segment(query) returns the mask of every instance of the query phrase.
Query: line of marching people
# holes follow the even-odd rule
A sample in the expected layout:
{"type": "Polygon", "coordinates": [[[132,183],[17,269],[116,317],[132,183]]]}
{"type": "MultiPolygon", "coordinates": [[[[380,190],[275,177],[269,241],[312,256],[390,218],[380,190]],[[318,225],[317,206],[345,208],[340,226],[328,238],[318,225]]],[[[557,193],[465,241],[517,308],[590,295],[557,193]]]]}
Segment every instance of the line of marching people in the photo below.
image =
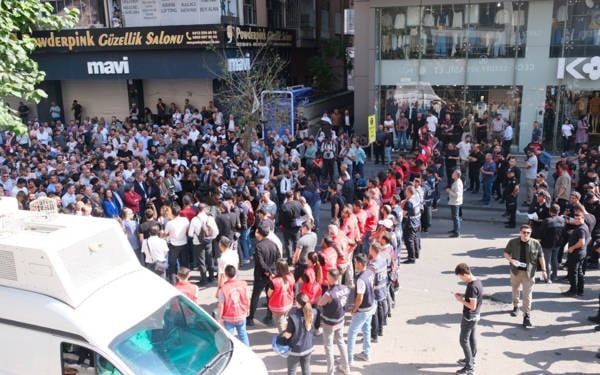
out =
{"type": "MultiPolygon", "coordinates": [[[[267,298],[267,312],[262,322],[268,325],[275,325],[278,331],[277,344],[290,347],[286,354],[289,374],[294,374],[299,366],[304,374],[310,374],[310,362],[316,336],[322,335],[327,359],[328,375],[337,372],[349,374],[355,361],[370,361],[372,346],[384,332],[384,328],[395,304],[395,292],[397,285],[398,248],[392,244],[399,244],[392,220],[387,218],[378,222],[377,230],[371,235],[367,253],[347,235],[348,219],[341,226],[334,222],[328,226],[328,232],[318,248],[317,234],[312,230],[312,221],[304,222],[301,227],[301,234],[292,258],[293,271],[282,256],[277,245],[268,235],[273,232],[268,225],[260,225],[255,231],[254,272],[253,289],[250,294],[247,284],[237,278],[236,264],[219,265],[218,308],[217,317],[229,331],[236,332],[242,342],[249,344],[247,328],[255,325],[255,317],[260,297],[265,291],[267,298]],[[362,350],[354,354],[355,342],[359,331],[363,334],[362,350]],[[352,318],[344,341],[345,322],[348,310],[352,318]],[[334,359],[334,343],[339,349],[340,359],[337,365],[334,359]]],[[[229,250],[224,248],[221,257],[229,250]]]]}

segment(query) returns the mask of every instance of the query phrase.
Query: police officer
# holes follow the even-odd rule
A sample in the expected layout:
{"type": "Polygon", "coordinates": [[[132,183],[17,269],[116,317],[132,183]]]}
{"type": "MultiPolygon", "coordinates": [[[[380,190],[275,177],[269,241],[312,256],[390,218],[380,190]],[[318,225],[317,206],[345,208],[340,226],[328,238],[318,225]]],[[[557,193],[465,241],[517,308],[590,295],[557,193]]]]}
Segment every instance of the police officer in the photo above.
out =
{"type": "Polygon", "coordinates": [[[414,186],[408,186],[405,190],[406,199],[403,203],[403,210],[404,220],[402,221],[403,229],[403,240],[404,240],[408,255],[408,259],[403,262],[404,264],[413,264],[419,256],[419,243],[417,233],[421,224],[421,216],[419,199],[414,186]]]}
{"type": "Polygon", "coordinates": [[[388,306],[387,301],[388,285],[387,262],[385,257],[382,253],[382,247],[379,243],[375,242],[371,244],[369,252],[370,259],[367,267],[372,270],[375,274],[374,290],[375,296],[375,300],[377,304],[377,311],[375,315],[373,315],[371,322],[371,341],[375,343],[378,341],[378,336],[383,336],[383,327],[387,322],[387,314],[388,306]]]}
{"type": "Polygon", "coordinates": [[[342,373],[349,374],[350,372],[347,349],[343,335],[345,311],[345,306],[351,290],[346,286],[339,284],[340,273],[335,267],[328,270],[327,278],[328,290],[319,298],[318,305],[322,307],[321,322],[321,326],[323,330],[323,341],[327,362],[327,375],[333,375],[335,370],[334,354],[333,347],[334,341],[337,346],[340,353],[341,360],[337,370],[342,373]]]}
{"type": "Polygon", "coordinates": [[[354,359],[368,361],[370,357],[371,343],[369,339],[371,328],[371,318],[377,309],[377,304],[375,300],[374,287],[375,274],[371,270],[367,268],[367,256],[361,253],[354,256],[354,265],[357,273],[356,280],[356,295],[352,312],[352,318],[349,328],[347,337],[348,345],[348,353],[349,367],[354,359]],[[360,331],[363,335],[362,345],[364,350],[355,356],[353,354],[356,337],[360,331]]]}
{"type": "Polygon", "coordinates": [[[505,227],[508,228],[516,228],[516,221],[517,199],[519,191],[519,183],[515,175],[515,171],[511,168],[506,169],[506,179],[507,179],[503,194],[505,201],[506,207],[506,211],[508,214],[508,220],[505,227]]]}

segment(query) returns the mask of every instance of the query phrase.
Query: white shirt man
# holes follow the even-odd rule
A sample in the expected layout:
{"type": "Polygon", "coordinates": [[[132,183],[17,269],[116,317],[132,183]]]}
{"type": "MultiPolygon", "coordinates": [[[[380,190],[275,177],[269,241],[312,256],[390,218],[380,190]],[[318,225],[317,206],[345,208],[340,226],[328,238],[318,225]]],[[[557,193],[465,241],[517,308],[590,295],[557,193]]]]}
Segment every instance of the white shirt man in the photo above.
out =
{"type": "Polygon", "coordinates": [[[174,246],[182,246],[187,244],[187,232],[189,223],[186,217],[179,216],[171,220],[167,223],[165,227],[165,231],[168,236],[170,244],[174,246]]]}
{"type": "Polygon", "coordinates": [[[168,251],[169,251],[168,246],[166,241],[156,235],[151,236],[142,243],[141,250],[145,257],[145,263],[152,264],[156,262],[165,262],[168,251]]]}
{"type": "Polygon", "coordinates": [[[189,132],[188,139],[188,140],[192,140],[194,142],[197,140],[200,134],[200,131],[196,129],[196,126],[192,126],[189,132]]]}
{"type": "Polygon", "coordinates": [[[192,218],[188,228],[188,236],[192,238],[193,245],[200,245],[200,242],[201,230],[205,223],[207,219],[207,213],[204,211],[200,211],[196,216],[192,218]]]}
{"type": "Polygon", "coordinates": [[[508,123],[504,131],[504,141],[512,141],[513,137],[513,129],[510,123],[508,123]]]}
{"type": "Polygon", "coordinates": [[[293,182],[292,180],[291,173],[286,173],[286,175],[281,179],[280,186],[280,190],[281,194],[285,195],[288,191],[292,190],[293,186],[293,182]]]}
{"type": "Polygon", "coordinates": [[[437,117],[432,114],[434,113],[429,112],[427,117],[426,120],[428,129],[431,134],[435,134],[438,123],[438,119],[437,117]]]}
{"type": "Polygon", "coordinates": [[[456,146],[457,150],[458,148],[460,161],[466,162],[471,151],[472,147],[472,145],[470,141],[470,138],[464,138],[466,139],[462,141],[457,144],[456,146]]]}
{"type": "Polygon", "coordinates": [[[71,204],[75,205],[76,201],[75,186],[71,185],[67,188],[67,192],[61,197],[61,202],[63,207],[67,207],[71,204]]]}
{"type": "Polygon", "coordinates": [[[392,115],[387,115],[386,118],[383,123],[385,133],[392,133],[394,128],[394,121],[391,116],[392,115]]]}

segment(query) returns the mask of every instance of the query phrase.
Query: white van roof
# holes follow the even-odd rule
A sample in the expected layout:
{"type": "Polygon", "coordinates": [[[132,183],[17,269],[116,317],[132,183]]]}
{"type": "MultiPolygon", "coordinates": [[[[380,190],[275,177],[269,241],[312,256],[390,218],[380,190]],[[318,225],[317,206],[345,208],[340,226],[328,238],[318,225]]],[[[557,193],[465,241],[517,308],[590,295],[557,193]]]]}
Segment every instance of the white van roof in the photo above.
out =
{"type": "Polygon", "coordinates": [[[79,340],[103,347],[107,347],[115,337],[138,323],[163,306],[170,298],[179,295],[178,291],[165,281],[147,270],[141,268],[135,271],[103,286],[76,308],[68,305],[46,295],[12,288],[0,287],[0,299],[3,305],[0,315],[0,324],[11,324],[31,329],[44,331],[73,340],[79,340]]]}
{"type": "Polygon", "coordinates": [[[78,306],[95,292],[112,281],[143,268],[132,250],[120,225],[116,220],[110,219],[54,214],[41,218],[38,212],[14,210],[15,200],[3,197],[0,201],[0,285],[40,293],[54,298],[74,307],[78,306]]]}

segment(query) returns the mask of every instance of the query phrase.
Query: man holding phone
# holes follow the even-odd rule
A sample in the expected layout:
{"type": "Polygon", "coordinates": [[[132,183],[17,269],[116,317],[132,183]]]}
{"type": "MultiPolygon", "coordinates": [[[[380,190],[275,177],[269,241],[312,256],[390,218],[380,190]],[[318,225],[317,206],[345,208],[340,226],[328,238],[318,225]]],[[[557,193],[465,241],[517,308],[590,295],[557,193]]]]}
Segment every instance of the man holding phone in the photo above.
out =
{"type": "Polygon", "coordinates": [[[476,327],[477,323],[480,319],[480,314],[483,297],[483,287],[482,282],[473,275],[469,266],[465,263],[459,263],[455,269],[455,274],[463,281],[467,283],[465,293],[454,293],[454,297],[463,307],[460,335],[460,344],[463,350],[465,357],[457,362],[464,367],[460,369],[455,374],[473,374],[474,368],[474,359],[477,352],[476,327]]]}

